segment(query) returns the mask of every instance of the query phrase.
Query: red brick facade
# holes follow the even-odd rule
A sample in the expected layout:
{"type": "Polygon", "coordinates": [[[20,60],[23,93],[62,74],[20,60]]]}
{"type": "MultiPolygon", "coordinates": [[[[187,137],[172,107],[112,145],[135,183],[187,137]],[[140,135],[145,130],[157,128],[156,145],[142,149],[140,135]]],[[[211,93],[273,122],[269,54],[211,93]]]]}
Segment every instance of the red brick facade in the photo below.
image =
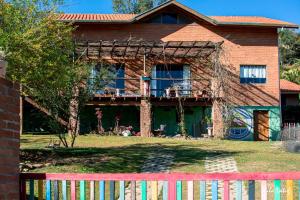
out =
{"type": "MultiPolygon", "coordinates": [[[[279,106],[279,73],[278,50],[278,36],[276,28],[264,27],[238,27],[234,26],[230,27],[213,26],[203,21],[195,23],[183,25],[149,24],[144,23],[138,24],[120,24],[116,25],[100,24],[80,24],[76,32],[76,36],[78,40],[88,40],[92,41],[109,40],[126,40],[130,38],[159,41],[210,41],[217,42],[224,41],[223,48],[223,57],[227,64],[230,64],[232,68],[231,70],[233,79],[231,89],[232,101],[235,105],[268,106],[279,106]],[[241,85],[239,82],[240,65],[244,64],[249,65],[267,65],[267,84],[245,85],[241,85]]],[[[203,78],[203,81],[193,81],[193,88],[207,87],[209,74],[204,66],[198,63],[189,63],[192,68],[192,77],[203,78]]],[[[142,61],[134,60],[129,61],[125,61],[126,67],[126,77],[135,78],[139,79],[143,69],[142,61]]],[[[139,81],[126,81],[126,88],[139,89],[139,81]]],[[[152,67],[154,63],[149,60],[147,62],[148,67],[152,67]]]]}
{"type": "Polygon", "coordinates": [[[20,119],[19,114],[19,95],[17,90],[18,86],[0,77],[0,200],[15,200],[19,199],[19,148],[20,144],[19,129],[19,123],[20,119]]]}

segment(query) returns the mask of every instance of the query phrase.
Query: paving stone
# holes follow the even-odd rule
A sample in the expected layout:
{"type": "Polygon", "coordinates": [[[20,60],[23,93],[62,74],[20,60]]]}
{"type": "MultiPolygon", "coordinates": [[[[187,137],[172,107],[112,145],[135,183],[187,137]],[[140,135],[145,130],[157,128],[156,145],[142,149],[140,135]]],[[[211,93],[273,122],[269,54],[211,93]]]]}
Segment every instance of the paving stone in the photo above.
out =
{"type": "MultiPolygon", "coordinates": [[[[205,168],[207,173],[223,173],[238,172],[238,170],[236,162],[234,158],[230,156],[222,154],[216,156],[206,157],[205,162],[205,168]]],[[[230,193],[230,199],[235,199],[235,181],[230,181],[229,185],[230,193]]],[[[223,199],[224,188],[223,187],[223,182],[219,180],[218,185],[218,199],[223,199]]],[[[211,181],[206,182],[206,189],[207,199],[212,199],[211,188],[211,181]]],[[[243,195],[243,199],[248,199],[248,196],[247,192],[243,186],[243,192],[242,190],[243,195]]]]}
{"type": "MultiPolygon", "coordinates": [[[[148,155],[148,158],[144,163],[141,170],[141,173],[164,173],[169,172],[169,171],[174,159],[174,155],[170,153],[153,152],[148,155]]],[[[140,181],[136,181],[136,198],[137,200],[141,199],[141,183],[140,181]]],[[[129,183],[125,190],[125,199],[127,200],[131,200],[131,184],[129,183]]],[[[151,197],[151,182],[148,182],[147,189],[147,199],[149,200],[153,199],[151,197]]],[[[158,184],[158,194],[160,194],[162,190],[163,186],[163,181],[159,181],[158,184]]]]}

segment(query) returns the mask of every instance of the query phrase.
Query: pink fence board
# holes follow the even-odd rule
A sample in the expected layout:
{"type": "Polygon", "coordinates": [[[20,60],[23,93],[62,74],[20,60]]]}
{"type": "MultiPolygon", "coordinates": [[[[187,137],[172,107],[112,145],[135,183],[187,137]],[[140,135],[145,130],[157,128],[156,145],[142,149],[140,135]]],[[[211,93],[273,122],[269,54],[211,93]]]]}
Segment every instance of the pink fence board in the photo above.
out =
{"type": "Polygon", "coordinates": [[[127,180],[125,181],[134,180],[179,180],[185,181],[192,180],[274,180],[278,179],[283,180],[296,180],[300,179],[300,172],[278,172],[272,173],[220,173],[202,174],[180,173],[158,173],[150,174],[152,173],[142,174],[118,174],[120,173],[114,174],[78,174],[70,173],[58,174],[54,174],[24,173],[20,175],[21,179],[50,180],[85,180],[89,181],[96,180],[113,180],[118,181],[127,180]]]}

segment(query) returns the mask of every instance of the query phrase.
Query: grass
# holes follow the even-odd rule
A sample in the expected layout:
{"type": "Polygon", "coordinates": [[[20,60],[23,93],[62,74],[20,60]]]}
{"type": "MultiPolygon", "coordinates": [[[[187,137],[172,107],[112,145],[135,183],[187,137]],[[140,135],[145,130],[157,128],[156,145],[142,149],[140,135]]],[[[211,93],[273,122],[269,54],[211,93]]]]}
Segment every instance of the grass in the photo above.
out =
{"type": "MultiPolygon", "coordinates": [[[[51,149],[45,148],[51,139],[56,139],[56,136],[34,135],[21,135],[21,159],[23,163],[27,160],[32,162],[45,163],[49,162],[53,165],[30,171],[30,172],[65,173],[63,172],[92,173],[121,173],[140,172],[141,167],[147,158],[148,154],[153,152],[159,154],[163,152],[175,154],[175,160],[170,171],[177,172],[205,173],[204,162],[206,157],[222,154],[234,157],[237,162],[238,168],[240,172],[265,172],[288,171],[297,171],[300,167],[300,154],[289,153],[278,147],[275,142],[249,142],[218,140],[201,140],[197,141],[155,138],[127,137],[102,137],[94,135],[79,136],[76,141],[75,148],[67,148],[51,149]]],[[[186,182],[183,182],[183,194],[186,198],[187,190],[186,182]]],[[[256,197],[259,198],[260,194],[259,184],[256,184],[256,197]]],[[[267,182],[271,191],[273,187],[273,182],[267,182]]],[[[195,189],[195,197],[199,199],[199,191],[195,189]]],[[[269,192],[268,197],[273,199],[273,192],[269,192]]],[[[107,199],[109,193],[107,184],[106,191],[107,199]]],[[[199,189],[199,183],[195,183],[195,187],[199,189]]],[[[116,184],[116,194],[118,194],[118,187],[116,184]]],[[[247,189],[247,182],[243,184],[247,189]]],[[[295,192],[298,188],[295,184],[295,192]]],[[[283,192],[282,197],[286,197],[283,192]]],[[[95,194],[98,196],[97,189],[95,194]]],[[[87,195],[89,194],[87,186],[87,195]]]]}
{"type": "MultiPolygon", "coordinates": [[[[162,152],[169,152],[175,154],[175,161],[172,167],[172,171],[177,172],[191,172],[200,173],[205,172],[204,163],[205,157],[222,154],[234,157],[237,162],[238,168],[240,172],[255,172],[262,171],[266,172],[285,171],[295,171],[300,169],[300,154],[295,154],[287,152],[280,148],[273,146],[274,142],[248,142],[220,140],[201,140],[197,141],[155,138],[127,137],[102,137],[94,135],[79,136],[76,141],[75,148],[71,149],[62,148],[53,150],[45,148],[55,136],[35,135],[23,135],[21,138],[21,148],[22,152],[32,155],[41,154],[38,158],[39,162],[51,162],[55,164],[50,166],[34,170],[32,171],[39,172],[98,172],[108,173],[109,172],[139,172],[143,163],[150,152],[154,152],[158,154],[162,152]]],[[[34,156],[33,161],[37,160],[34,156]]]]}

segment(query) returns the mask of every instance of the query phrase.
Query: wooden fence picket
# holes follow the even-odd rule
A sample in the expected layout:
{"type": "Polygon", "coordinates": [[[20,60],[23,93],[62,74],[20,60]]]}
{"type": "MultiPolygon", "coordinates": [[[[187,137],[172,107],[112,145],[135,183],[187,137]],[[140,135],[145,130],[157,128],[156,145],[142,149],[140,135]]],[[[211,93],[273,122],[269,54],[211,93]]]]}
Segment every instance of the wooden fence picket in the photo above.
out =
{"type": "Polygon", "coordinates": [[[234,173],[200,174],[169,173],[145,174],[53,174],[21,173],[20,178],[20,200],[32,200],[36,199],[41,200],[45,198],[45,200],[56,200],[60,199],[65,200],[77,200],[76,194],[78,191],[80,200],[87,200],[88,195],[90,200],[105,200],[106,195],[111,200],[115,200],[116,196],[120,200],[125,200],[127,195],[125,182],[130,184],[129,188],[131,195],[131,200],[136,200],[136,188],[140,186],[141,192],[141,200],[147,200],[147,192],[151,196],[153,200],[157,200],[160,193],[157,186],[162,184],[162,200],[180,200],[185,199],[190,200],[194,200],[196,190],[199,190],[199,196],[200,200],[205,200],[211,194],[211,200],[219,200],[222,194],[222,199],[227,200],[232,199],[231,194],[237,200],[241,200],[245,198],[243,195],[243,183],[248,183],[248,198],[251,200],[256,198],[255,185],[260,186],[260,200],[267,200],[268,192],[267,183],[272,181],[274,185],[274,200],[281,200],[282,194],[283,181],[286,181],[286,200],[294,200],[296,195],[294,190],[296,187],[299,198],[300,196],[300,172],[284,172],[280,173],[234,173]],[[98,189],[99,197],[95,198],[95,184],[96,180],[99,185],[98,189]],[[119,194],[116,194],[115,188],[117,182],[119,185],[119,194]],[[234,190],[230,193],[230,183],[234,184],[234,190]],[[89,196],[87,193],[87,183],[89,183],[89,196]],[[208,189],[207,184],[211,185],[210,191],[207,192],[208,189]],[[199,183],[199,187],[195,189],[195,183],[199,183]],[[106,192],[106,183],[110,185],[106,192]],[[223,189],[219,191],[219,187],[223,184],[223,189]],[[148,183],[151,190],[147,191],[148,183]],[[183,190],[185,183],[188,187],[183,190]],[[79,187],[75,187],[78,181],[79,187]],[[35,191],[35,186],[37,186],[37,191],[35,191]],[[26,190],[27,185],[30,187],[26,190]]]}

